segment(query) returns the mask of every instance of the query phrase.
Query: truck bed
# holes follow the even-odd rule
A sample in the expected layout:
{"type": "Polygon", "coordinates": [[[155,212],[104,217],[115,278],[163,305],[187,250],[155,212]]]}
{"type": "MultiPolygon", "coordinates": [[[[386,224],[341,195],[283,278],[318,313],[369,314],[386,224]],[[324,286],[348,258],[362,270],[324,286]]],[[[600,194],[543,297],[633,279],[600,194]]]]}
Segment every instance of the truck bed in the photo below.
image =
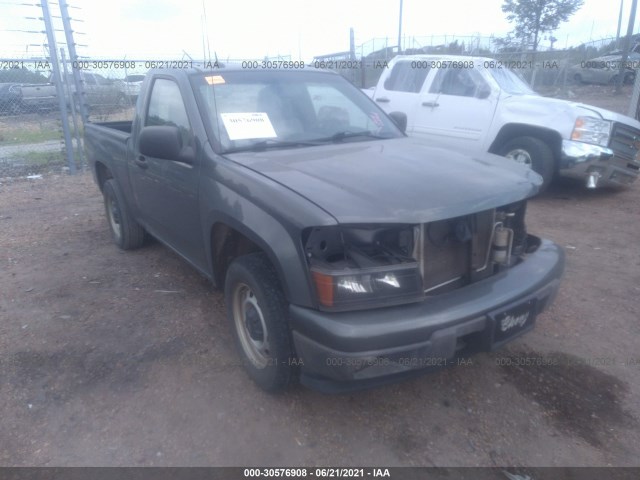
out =
{"type": "Polygon", "coordinates": [[[112,122],[90,123],[85,124],[85,132],[84,136],[88,159],[92,165],[98,159],[114,166],[114,169],[125,169],[127,156],[127,143],[131,134],[132,126],[132,121],[116,121],[112,122]]]}

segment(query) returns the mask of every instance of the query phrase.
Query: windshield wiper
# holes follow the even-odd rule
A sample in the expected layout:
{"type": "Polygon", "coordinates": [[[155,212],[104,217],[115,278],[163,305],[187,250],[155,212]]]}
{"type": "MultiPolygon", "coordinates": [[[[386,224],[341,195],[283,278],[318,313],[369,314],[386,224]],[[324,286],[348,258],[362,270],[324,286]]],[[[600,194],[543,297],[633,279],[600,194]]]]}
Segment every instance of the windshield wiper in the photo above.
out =
{"type": "Polygon", "coordinates": [[[366,137],[378,139],[392,138],[377,135],[367,129],[361,131],[344,131],[338,132],[330,136],[316,139],[301,141],[290,141],[275,139],[265,139],[246,146],[231,148],[223,152],[226,154],[248,151],[263,151],[269,148],[281,148],[307,146],[317,146],[329,142],[337,143],[347,138],[358,137],[366,137]]]}
{"type": "Polygon", "coordinates": [[[391,138],[377,135],[371,131],[367,130],[360,131],[344,131],[338,132],[328,137],[314,139],[314,142],[332,142],[336,143],[341,141],[347,138],[360,137],[367,137],[371,138],[380,139],[391,138]]]}
{"type": "Polygon", "coordinates": [[[271,148],[309,146],[315,146],[318,144],[314,142],[298,141],[289,141],[274,139],[265,139],[246,146],[227,149],[223,152],[226,154],[247,151],[262,151],[271,148]]]}

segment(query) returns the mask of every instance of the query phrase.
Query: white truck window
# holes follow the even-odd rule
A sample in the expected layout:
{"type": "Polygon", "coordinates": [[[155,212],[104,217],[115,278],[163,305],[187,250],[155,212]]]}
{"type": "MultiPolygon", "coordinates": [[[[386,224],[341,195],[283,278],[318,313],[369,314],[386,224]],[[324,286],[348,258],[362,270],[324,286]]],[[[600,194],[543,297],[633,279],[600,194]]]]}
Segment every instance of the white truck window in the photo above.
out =
{"type": "Polygon", "coordinates": [[[463,68],[459,69],[453,68],[447,69],[440,69],[437,74],[430,88],[430,93],[469,97],[474,97],[481,86],[487,86],[480,73],[470,68],[463,68]]]}
{"type": "Polygon", "coordinates": [[[387,79],[384,83],[385,90],[408,92],[413,93],[419,93],[425,80],[429,70],[428,66],[425,61],[424,68],[416,68],[411,64],[417,62],[401,61],[394,65],[387,79]]]}

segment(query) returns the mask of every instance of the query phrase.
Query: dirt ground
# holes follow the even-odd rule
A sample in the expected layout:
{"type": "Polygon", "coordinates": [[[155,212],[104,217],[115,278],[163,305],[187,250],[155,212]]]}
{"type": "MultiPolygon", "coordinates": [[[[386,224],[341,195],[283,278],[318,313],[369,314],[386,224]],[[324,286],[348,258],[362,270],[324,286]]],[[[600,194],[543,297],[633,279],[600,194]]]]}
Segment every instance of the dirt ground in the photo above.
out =
{"type": "MultiPolygon", "coordinates": [[[[585,190],[580,183],[559,182],[529,204],[528,230],[565,246],[568,267],[555,305],[537,319],[536,328],[503,351],[475,356],[468,363],[399,384],[348,395],[326,396],[298,386],[281,396],[266,395],[253,384],[241,368],[225,316],[223,296],[175,254],[156,242],[134,252],[121,252],[111,243],[100,194],[88,173],[73,177],[49,174],[38,180],[0,178],[0,466],[240,466],[477,466],[640,466],[640,311],[636,303],[640,290],[640,183],[627,190],[585,190]]],[[[605,87],[585,86],[580,92],[587,102],[624,112],[629,99],[603,96],[605,87]]]]}
{"type": "Polygon", "coordinates": [[[79,176],[47,176],[38,180],[17,180],[0,186],[0,466],[164,465],[183,466],[228,465],[308,465],[461,466],[525,465],[534,466],[640,465],[640,360],[637,298],[640,291],[639,209],[640,189],[585,191],[580,184],[562,182],[529,204],[529,231],[553,239],[567,249],[567,273],[554,307],[538,318],[536,329],[499,353],[474,356],[470,363],[372,391],[328,397],[298,386],[281,396],[266,395],[253,384],[241,369],[226,320],[222,295],[170,250],[156,243],[134,252],[120,252],[111,242],[98,190],[87,173],[79,176]],[[513,366],[525,357],[556,365],[513,366]]]}

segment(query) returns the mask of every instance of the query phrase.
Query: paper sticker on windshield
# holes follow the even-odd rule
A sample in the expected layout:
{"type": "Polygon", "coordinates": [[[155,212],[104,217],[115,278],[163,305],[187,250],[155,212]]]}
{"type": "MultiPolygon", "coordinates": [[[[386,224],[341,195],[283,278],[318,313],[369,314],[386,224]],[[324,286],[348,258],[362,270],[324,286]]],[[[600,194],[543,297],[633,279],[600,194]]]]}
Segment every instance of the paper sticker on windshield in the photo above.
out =
{"type": "Polygon", "coordinates": [[[214,75],[210,76],[206,76],[205,79],[209,85],[224,84],[225,82],[224,78],[220,75],[214,75]]]}
{"type": "Polygon", "coordinates": [[[271,138],[278,137],[266,112],[249,112],[247,113],[221,113],[222,120],[228,134],[230,140],[238,140],[258,138],[271,138]]]}

